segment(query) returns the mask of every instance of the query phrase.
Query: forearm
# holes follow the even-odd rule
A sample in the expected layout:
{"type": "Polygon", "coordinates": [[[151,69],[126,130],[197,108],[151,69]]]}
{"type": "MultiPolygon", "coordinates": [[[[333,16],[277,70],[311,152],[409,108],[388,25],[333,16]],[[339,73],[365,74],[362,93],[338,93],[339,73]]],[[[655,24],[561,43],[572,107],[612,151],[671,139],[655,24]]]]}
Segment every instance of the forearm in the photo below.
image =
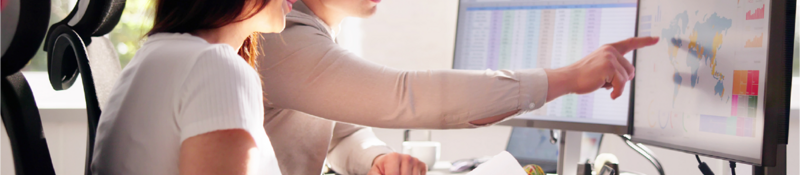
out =
{"type": "MultiPolygon", "coordinates": [[[[548,88],[546,99],[547,102],[551,101],[561,96],[574,92],[573,88],[575,85],[575,80],[574,76],[576,71],[571,67],[563,67],[565,68],[553,69],[544,69],[547,75],[548,84],[548,88]]],[[[483,125],[497,122],[502,120],[519,112],[519,110],[509,112],[494,116],[471,121],[470,123],[476,125],[483,125]]]]}
{"type": "Polygon", "coordinates": [[[545,72],[547,72],[548,85],[548,89],[546,101],[548,102],[553,100],[561,96],[574,92],[575,82],[576,82],[575,77],[575,70],[571,67],[563,67],[565,68],[553,69],[545,69],[545,72]]]}

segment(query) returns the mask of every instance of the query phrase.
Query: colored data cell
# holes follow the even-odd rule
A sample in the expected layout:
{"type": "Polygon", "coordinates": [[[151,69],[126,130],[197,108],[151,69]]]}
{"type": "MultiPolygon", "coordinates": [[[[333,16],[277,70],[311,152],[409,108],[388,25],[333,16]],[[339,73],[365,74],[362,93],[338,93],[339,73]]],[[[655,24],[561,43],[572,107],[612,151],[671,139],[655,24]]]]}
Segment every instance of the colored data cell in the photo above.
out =
{"type": "Polygon", "coordinates": [[[753,20],[762,19],[764,18],[764,14],[765,4],[763,4],[761,8],[759,8],[755,9],[755,12],[751,11],[748,11],[746,15],[746,20],[753,20]]]}
{"type": "Polygon", "coordinates": [[[748,105],[748,117],[752,117],[754,118],[756,117],[757,109],[757,96],[749,96],[748,105]]]}
{"type": "Polygon", "coordinates": [[[699,131],[704,132],[736,136],[749,137],[753,137],[754,135],[755,119],[750,117],[730,117],[707,115],[700,115],[700,125],[699,131]]]}
{"type": "Polygon", "coordinates": [[[732,95],[732,96],[731,100],[732,98],[731,106],[732,104],[731,111],[731,116],[737,116],[738,100],[738,96],[740,95],[732,95]]]}
{"type": "Polygon", "coordinates": [[[747,90],[748,86],[748,78],[749,78],[747,70],[734,70],[733,87],[732,94],[737,95],[749,95],[747,90]]]}
{"type": "Polygon", "coordinates": [[[758,95],[759,74],[759,71],[757,70],[748,70],[747,87],[747,95],[756,96],[758,95]]]}
{"type": "Polygon", "coordinates": [[[748,39],[745,43],[745,48],[761,48],[763,45],[763,33],[760,34],[762,35],[756,37],[752,39],[748,39]]]}

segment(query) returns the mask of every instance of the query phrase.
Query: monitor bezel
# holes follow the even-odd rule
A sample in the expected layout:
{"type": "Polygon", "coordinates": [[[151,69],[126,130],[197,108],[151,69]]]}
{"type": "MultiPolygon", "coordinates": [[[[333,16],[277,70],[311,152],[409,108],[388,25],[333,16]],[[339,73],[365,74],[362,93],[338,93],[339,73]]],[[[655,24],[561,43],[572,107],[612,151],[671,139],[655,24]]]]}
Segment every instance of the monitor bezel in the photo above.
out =
{"type": "MultiPolygon", "coordinates": [[[[632,137],[632,141],[664,148],[695,154],[754,165],[771,167],[776,165],[778,154],[778,144],[786,144],[788,137],[788,125],[790,98],[790,92],[792,72],[792,48],[794,40],[794,30],[796,5],[794,0],[771,0],[770,17],[768,26],[769,34],[767,61],[767,69],[765,77],[765,86],[764,99],[764,128],[761,152],[761,158],[755,161],[750,158],[708,150],[695,148],[640,138],[635,135],[634,121],[635,77],[632,81],[629,114],[629,133],[632,137]]],[[[636,36],[638,36],[639,17],[639,11],[641,3],[637,3],[636,30],[636,36]]],[[[637,51],[634,51],[633,64],[636,65],[637,51]]]]}
{"type": "MultiPolygon", "coordinates": [[[[588,123],[572,122],[532,119],[525,119],[515,118],[511,118],[496,124],[499,125],[521,127],[529,127],[551,129],[558,129],[576,131],[606,133],[618,134],[620,135],[629,133],[629,125],[623,125],[598,124],[588,123]]],[[[463,13],[461,4],[463,0],[458,0],[456,22],[456,30],[454,40],[453,59],[451,69],[455,69],[459,35],[461,31],[459,27],[461,14],[463,13]]],[[[628,121],[626,122],[629,124],[632,122],[628,121]]],[[[638,8],[638,0],[637,1],[637,10],[638,8]]],[[[629,109],[629,116],[631,115],[629,109]]],[[[638,17],[638,10],[637,15],[638,17]]]]}

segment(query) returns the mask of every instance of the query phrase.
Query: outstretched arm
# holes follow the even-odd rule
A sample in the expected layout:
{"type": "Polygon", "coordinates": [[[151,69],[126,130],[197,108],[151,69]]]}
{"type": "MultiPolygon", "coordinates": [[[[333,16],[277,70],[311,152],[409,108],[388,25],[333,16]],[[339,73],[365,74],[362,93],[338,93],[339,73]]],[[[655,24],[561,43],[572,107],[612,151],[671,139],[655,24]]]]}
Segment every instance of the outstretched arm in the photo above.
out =
{"type": "MultiPolygon", "coordinates": [[[[296,25],[293,29],[284,31],[283,40],[277,35],[265,35],[265,56],[260,59],[259,68],[264,85],[265,96],[269,105],[302,111],[314,115],[334,120],[370,126],[392,128],[462,128],[495,122],[519,112],[531,111],[540,107],[549,99],[571,92],[578,92],[576,87],[557,87],[553,89],[548,85],[549,71],[543,69],[486,71],[466,70],[441,70],[411,71],[395,69],[369,62],[343,49],[312,27],[296,25]],[[480,121],[487,118],[492,120],[480,121]]],[[[565,74],[552,73],[560,78],[566,79],[564,84],[580,85],[580,81],[575,81],[578,76],[596,77],[596,82],[601,82],[595,89],[604,85],[602,76],[589,73],[565,74]]],[[[604,70],[610,67],[603,67],[603,74],[611,71],[604,70]]],[[[611,64],[595,61],[603,64],[595,67],[611,64]]],[[[581,67],[582,70],[596,70],[581,67]]]]}

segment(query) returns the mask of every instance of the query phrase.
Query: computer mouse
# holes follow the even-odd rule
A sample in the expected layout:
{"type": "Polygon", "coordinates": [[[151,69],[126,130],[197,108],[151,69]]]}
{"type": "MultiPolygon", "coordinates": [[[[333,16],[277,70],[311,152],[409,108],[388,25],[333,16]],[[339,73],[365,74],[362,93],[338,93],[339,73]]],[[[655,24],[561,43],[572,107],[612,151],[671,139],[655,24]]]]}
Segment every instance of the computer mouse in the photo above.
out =
{"type": "Polygon", "coordinates": [[[466,159],[464,160],[459,160],[452,163],[452,165],[449,170],[454,173],[471,171],[477,167],[477,164],[475,160],[471,159],[466,159]]]}

